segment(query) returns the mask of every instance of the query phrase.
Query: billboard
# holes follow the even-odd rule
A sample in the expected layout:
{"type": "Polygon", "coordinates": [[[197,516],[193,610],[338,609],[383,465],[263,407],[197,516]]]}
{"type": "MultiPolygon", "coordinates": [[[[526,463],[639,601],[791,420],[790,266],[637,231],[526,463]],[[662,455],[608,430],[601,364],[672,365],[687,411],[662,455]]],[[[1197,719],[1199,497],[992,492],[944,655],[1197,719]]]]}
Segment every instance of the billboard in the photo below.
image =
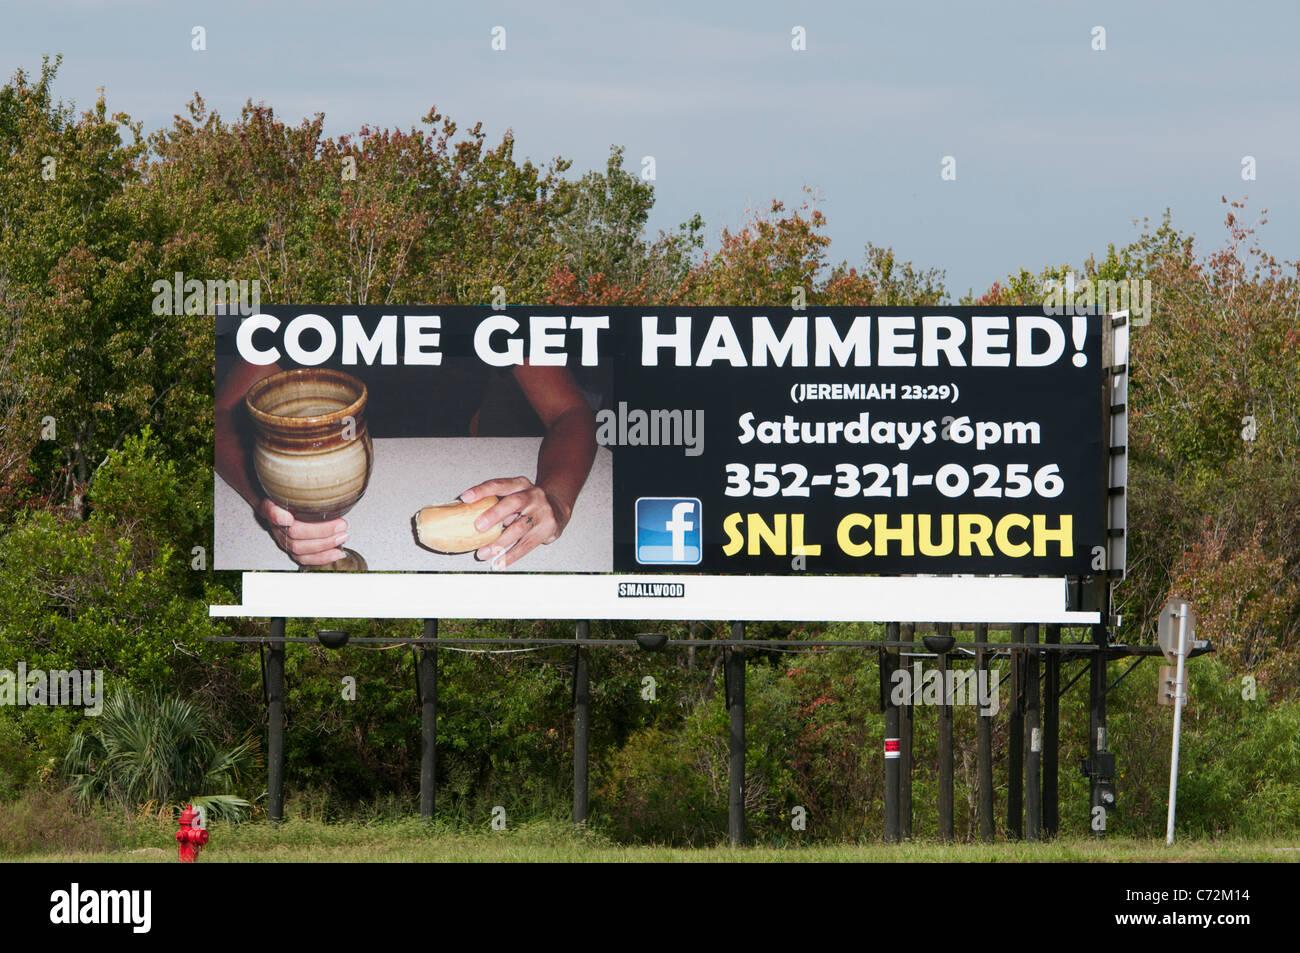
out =
{"type": "Polygon", "coordinates": [[[1106,546],[1107,438],[1101,316],[1046,315],[1042,308],[612,308],[295,305],[216,319],[216,569],[262,570],[309,568],[461,573],[483,571],[672,575],[1000,574],[1058,577],[1093,573],[1106,546]]]}

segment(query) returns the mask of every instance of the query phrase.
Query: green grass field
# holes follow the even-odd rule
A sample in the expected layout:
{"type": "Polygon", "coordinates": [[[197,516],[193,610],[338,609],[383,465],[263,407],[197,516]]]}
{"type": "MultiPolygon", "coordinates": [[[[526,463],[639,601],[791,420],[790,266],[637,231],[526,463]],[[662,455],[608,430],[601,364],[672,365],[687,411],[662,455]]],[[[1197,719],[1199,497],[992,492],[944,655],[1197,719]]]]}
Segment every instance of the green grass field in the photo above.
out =
{"type": "MultiPolygon", "coordinates": [[[[834,845],[685,848],[617,845],[598,834],[576,831],[561,823],[538,823],[500,832],[465,833],[404,821],[369,824],[291,820],[278,827],[263,823],[214,826],[209,847],[201,854],[200,863],[295,862],[738,862],[878,862],[901,861],[944,862],[1300,862],[1300,840],[1252,841],[1188,841],[1169,848],[1161,841],[1109,838],[1103,840],[1062,838],[1047,843],[942,844],[922,840],[893,846],[877,843],[834,845]]],[[[39,853],[17,859],[42,862],[112,862],[175,863],[176,857],[170,835],[161,830],[152,845],[98,852],[39,853]]]]}

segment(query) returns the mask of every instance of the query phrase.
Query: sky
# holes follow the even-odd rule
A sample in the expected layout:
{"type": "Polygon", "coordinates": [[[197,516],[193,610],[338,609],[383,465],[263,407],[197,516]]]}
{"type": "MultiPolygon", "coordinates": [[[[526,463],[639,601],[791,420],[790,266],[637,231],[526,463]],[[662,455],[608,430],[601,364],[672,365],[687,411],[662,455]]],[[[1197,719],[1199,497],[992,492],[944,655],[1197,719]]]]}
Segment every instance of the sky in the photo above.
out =
{"type": "Polygon", "coordinates": [[[43,4],[0,0],[0,69],[39,72],[42,54],[64,54],[55,94],[84,108],[103,86],[110,110],[124,110],[150,130],[168,125],[198,91],[211,108],[233,119],[250,98],[293,122],[323,111],[331,136],[371,126],[410,128],[433,106],[466,129],[481,121],[491,144],[512,129],[518,158],[573,160],[569,176],[604,167],[611,144],[626,147],[625,167],[640,173],[644,156],[654,156],[656,199],[650,234],[702,215],[709,247],[775,198],[798,206],[808,187],[828,222],[831,261],[861,264],[866,243],[888,246],[920,267],[943,269],[952,299],[1020,270],[1081,262],[1138,238],[1142,218],[1158,223],[1168,207],[1175,227],[1197,235],[1202,252],[1220,246],[1225,236],[1222,199],[1247,200],[1247,221],[1268,210],[1262,245],[1280,259],[1300,259],[1300,60],[1291,49],[1300,27],[1300,3],[1290,2],[990,2],[798,3],[657,1],[633,4],[547,2],[243,2],[53,0],[43,4]],[[1242,180],[1245,156],[1254,156],[1255,180],[1242,180]],[[206,50],[192,49],[197,26],[204,29],[206,50]],[[492,49],[496,27],[504,28],[505,50],[492,49]],[[804,49],[794,50],[796,27],[803,27],[804,49]],[[941,177],[948,156],[956,178],[941,177]]]}

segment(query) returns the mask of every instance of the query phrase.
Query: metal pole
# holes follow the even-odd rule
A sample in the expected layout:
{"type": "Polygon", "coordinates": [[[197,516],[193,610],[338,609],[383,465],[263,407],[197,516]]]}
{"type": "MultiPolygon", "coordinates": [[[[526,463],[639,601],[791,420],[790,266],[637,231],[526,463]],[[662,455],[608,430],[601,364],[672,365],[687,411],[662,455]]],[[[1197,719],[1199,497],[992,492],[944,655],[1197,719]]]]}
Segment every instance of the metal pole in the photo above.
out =
{"type": "MultiPolygon", "coordinates": [[[[1042,744],[1040,718],[1039,675],[1039,651],[1029,650],[1026,657],[1025,708],[1025,730],[1027,746],[1025,761],[1026,777],[1026,839],[1030,841],[1041,840],[1041,756],[1042,744]]],[[[1030,624],[1025,627],[1026,642],[1037,645],[1039,639],[1039,628],[1037,624],[1030,624]]]]}
{"type": "MultiPolygon", "coordinates": [[[[991,739],[993,714],[984,715],[982,709],[977,718],[977,765],[980,838],[984,843],[991,843],[994,838],[994,802],[991,739]]],[[[976,653],[977,678],[984,678],[986,686],[990,667],[990,654],[987,649],[979,648],[976,653]]],[[[976,643],[986,642],[988,625],[982,623],[975,626],[974,634],[976,643]]]]}
{"type": "MultiPolygon", "coordinates": [[[[746,749],[745,726],[745,662],[743,648],[731,648],[729,652],[727,662],[728,703],[730,720],[729,805],[729,838],[732,846],[743,846],[745,835],[744,799],[745,787],[745,757],[746,749]]],[[[745,634],[745,623],[733,621],[731,631],[732,641],[743,642],[745,634]]]]}
{"type": "MultiPolygon", "coordinates": [[[[1048,651],[1045,660],[1043,750],[1042,765],[1043,833],[1045,837],[1054,837],[1059,831],[1059,802],[1058,783],[1059,761],[1059,710],[1060,652],[1048,651]]],[[[1048,624],[1045,629],[1045,640],[1048,645],[1060,644],[1060,624],[1048,624]]]]}
{"type": "MultiPolygon", "coordinates": [[[[939,786],[940,840],[950,842],[954,837],[954,774],[953,751],[953,716],[952,699],[948,689],[949,683],[949,653],[943,651],[939,656],[940,671],[943,699],[939,715],[939,786]]],[[[940,623],[935,626],[940,635],[951,635],[952,623],[940,623]]]]}
{"type": "Polygon", "coordinates": [[[1167,845],[1173,845],[1174,839],[1178,770],[1180,750],[1181,716],[1186,693],[1184,689],[1185,667],[1185,660],[1187,649],[1187,620],[1188,606],[1185,602],[1180,606],[1179,617],[1179,635],[1175,689],[1174,716],[1166,840],[1167,845]]]}
{"type": "MultiPolygon", "coordinates": [[[[268,819],[275,824],[283,821],[285,760],[284,751],[284,730],[285,724],[284,685],[285,644],[282,640],[270,643],[266,670],[268,709],[268,819]]],[[[285,618],[273,618],[270,625],[271,638],[284,639],[286,623],[285,618]]]]}
{"type": "MultiPolygon", "coordinates": [[[[585,825],[589,816],[589,766],[590,710],[588,656],[582,646],[575,647],[574,688],[574,770],[573,823],[585,825]]],[[[576,639],[589,639],[589,620],[581,620],[576,625],[576,639]]]]}
{"type": "MultiPolygon", "coordinates": [[[[1092,655],[1089,668],[1090,726],[1089,750],[1091,763],[1096,764],[1095,755],[1105,753],[1107,748],[1106,729],[1106,656],[1104,649],[1108,641],[1105,623],[1093,626],[1093,643],[1103,648],[1092,655]]],[[[1105,829],[1104,823],[1106,807],[1102,802],[1097,773],[1094,768],[1090,781],[1090,805],[1089,824],[1095,836],[1103,836],[1105,829]],[[1103,823],[1099,830],[1093,822],[1098,808],[1102,810],[1103,823]]]]}
{"type": "MultiPolygon", "coordinates": [[[[900,834],[903,839],[910,839],[912,835],[912,819],[913,807],[912,784],[914,719],[914,695],[900,709],[899,807],[900,821],[900,834]]],[[[914,642],[914,623],[908,622],[900,625],[900,642],[914,642]]],[[[912,658],[903,659],[900,654],[900,664],[908,667],[912,676],[910,687],[914,693],[916,688],[916,660],[912,658]]]]}
{"type": "MultiPolygon", "coordinates": [[[[1011,704],[1009,712],[1007,785],[1007,809],[1006,830],[1009,839],[1020,839],[1023,835],[1022,803],[1023,797],[1023,750],[1024,740],[1023,707],[1021,703],[1022,681],[1022,654],[1020,650],[1011,649],[1011,704]]],[[[1013,624],[1011,640],[1016,644],[1024,641],[1024,624],[1013,624]]]]}
{"type": "MultiPolygon", "coordinates": [[[[901,838],[899,808],[899,773],[900,741],[899,708],[893,697],[894,681],[893,674],[897,667],[899,657],[897,649],[881,648],[879,652],[879,667],[885,724],[884,757],[885,791],[885,841],[896,844],[901,838]]],[[[886,641],[897,641],[899,634],[899,622],[889,622],[886,627],[886,641]]]]}
{"type": "MultiPolygon", "coordinates": [[[[421,646],[419,658],[419,670],[421,713],[421,752],[420,817],[425,820],[432,820],[434,815],[436,791],[436,716],[437,694],[437,647],[421,646]]],[[[438,638],[438,619],[425,619],[422,638],[429,640],[438,638]]]]}

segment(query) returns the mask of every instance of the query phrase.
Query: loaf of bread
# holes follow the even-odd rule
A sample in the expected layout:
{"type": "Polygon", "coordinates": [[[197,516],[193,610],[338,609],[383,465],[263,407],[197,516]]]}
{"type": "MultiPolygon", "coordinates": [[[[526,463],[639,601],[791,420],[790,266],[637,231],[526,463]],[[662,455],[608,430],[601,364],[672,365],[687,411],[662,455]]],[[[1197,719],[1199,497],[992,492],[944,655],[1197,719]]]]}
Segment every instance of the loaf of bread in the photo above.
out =
{"type": "Polygon", "coordinates": [[[464,553],[476,550],[495,541],[503,533],[504,525],[500,522],[481,532],[475,528],[475,520],[499,501],[498,496],[488,496],[470,503],[459,502],[421,508],[412,519],[419,543],[430,549],[444,553],[464,553]]]}

